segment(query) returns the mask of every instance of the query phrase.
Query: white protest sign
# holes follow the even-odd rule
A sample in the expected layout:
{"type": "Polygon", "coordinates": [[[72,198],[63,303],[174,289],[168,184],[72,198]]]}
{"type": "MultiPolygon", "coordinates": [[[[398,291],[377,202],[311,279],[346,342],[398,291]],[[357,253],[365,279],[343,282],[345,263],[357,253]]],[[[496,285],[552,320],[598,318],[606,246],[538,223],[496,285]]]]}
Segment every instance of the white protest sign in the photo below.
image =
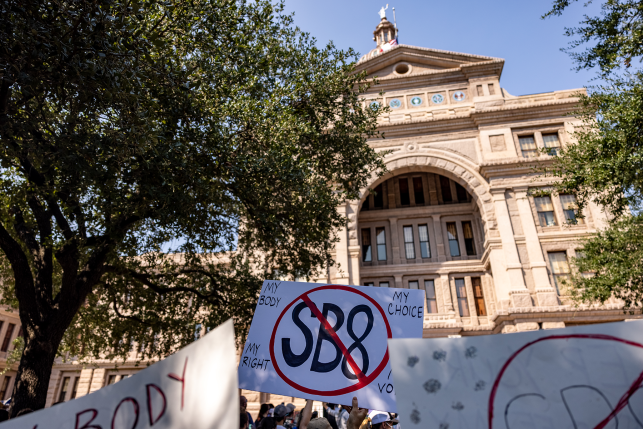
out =
{"type": "Polygon", "coordinates": [[[112,429],[175,428],[208,429],[216,428],[229,429],[239,427],[239,399],[236,369],[236,352],[233,322],[229,320],[197,341],[165,359],[132,376],[85,396],[10,420],[0,425],[2,429],[18,428],[23,429],[112,429]]]}
{"type": "Polygon", "coordinates": [[[387,338],[421,337],[423,325],[424,291],[416,290],[289,282],[266,281],[263,285],[248,337],[240,360],[239,371],[240,388],[297,397],[312,398],[329,402],[351,405],[353,395],[358,398],[361,407],[395,411],[395,395],[387,348],[387,338]]]}
{"type": "Polygon", "coordinates": [[[445,429],[466,428],[509,429],[588,428],[643,429],[643,320],[521,333],[468,337],[454,339],[390,340],[389,345],[401,422],[405,429],[432,427],[445,429]]]}

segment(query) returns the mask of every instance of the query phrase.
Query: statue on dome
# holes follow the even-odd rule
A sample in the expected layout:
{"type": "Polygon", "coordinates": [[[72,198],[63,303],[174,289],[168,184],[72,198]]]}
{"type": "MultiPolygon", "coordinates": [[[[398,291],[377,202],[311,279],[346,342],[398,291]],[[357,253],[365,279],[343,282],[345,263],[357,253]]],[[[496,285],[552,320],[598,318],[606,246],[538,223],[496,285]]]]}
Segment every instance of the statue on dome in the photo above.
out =
{"type": "Polygon", "coordinates": [[[386,12],[384,12],[388,9],[388,5],[387,3],[386,7],[382,7],[380,11],[379,10],[379,15],[381,19],[385,19],[386,17],[386,12]]]}

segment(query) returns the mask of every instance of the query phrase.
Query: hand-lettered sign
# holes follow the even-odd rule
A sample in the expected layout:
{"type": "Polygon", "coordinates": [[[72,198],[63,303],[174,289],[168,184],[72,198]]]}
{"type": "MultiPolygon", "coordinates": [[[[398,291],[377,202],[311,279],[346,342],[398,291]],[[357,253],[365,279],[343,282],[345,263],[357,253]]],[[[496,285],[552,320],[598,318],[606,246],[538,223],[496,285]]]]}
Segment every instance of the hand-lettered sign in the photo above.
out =
{"type": "Polygon", "coordinates": [[[389,341],[400,416],[404,429],[432,427],[439,428],[538,429],[555,428],[584,428],[643,429],[643,320],[521,333],[445,339],[406,340],[396,339],[389,341]]]}
{"type": "Polygon", "coordinates": [[[360,406],[380,410],[395,411],[395,391],[390,369],[387,339],[392,338],[422,338],[424,303],[424,291],[416,290],[289,282],[267,281],[263,285],[247,341],[243,350],[239,366],[240,387],[244,389],[320,400],[349,405],[353,396],[357,396],[360,406]]]}
{"type": "Polygon", "coordinates": [[[150,428],[159,429],[180,428],[203,429],[220,428],[224,429],[239,428],[239,401],[236,367],[236,353],[233,323],[229,320],[200,339],[171,356],[130,377],[85,396],[10,420],[0,425],[2,429],[18,428],[23,429],[137,429],[150,428]]]}

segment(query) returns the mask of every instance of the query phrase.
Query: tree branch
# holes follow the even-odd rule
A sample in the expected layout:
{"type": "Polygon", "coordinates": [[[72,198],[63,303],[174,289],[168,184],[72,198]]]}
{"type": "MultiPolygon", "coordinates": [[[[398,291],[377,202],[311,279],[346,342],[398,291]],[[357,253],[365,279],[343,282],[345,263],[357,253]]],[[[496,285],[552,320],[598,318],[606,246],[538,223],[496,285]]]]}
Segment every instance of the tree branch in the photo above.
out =
{"type": "Polygon", "coordinates": [[[130,316],[124,315],[118,310],[116,295],[114,295],[113,298],[113,307],[116,315],[121,318],[135,321],[142,324],[146,325],[151,326],[151,324],[147,322],[146,322],[139,318],[134,316],[130,316]]]}
{"type": "MultiPolygon", "coordinates": [[[[137,272],[131,269],[120,270],[112,266],[106,267],[106,272],[110,272],[123,275],[128,276],[143,284],[156,293],[163,295],[167,293],[171,293],[184,292],[191,293],[203,300],[210,302],[216,297],[214,292],[206,295],[196,289],[183,286],[165,287],[159,286],[152,281],[152,277],[168,277],[168,275],[161,274],[154,276],[137,272]]],[[[183,270],[171,276],[175,277],[190,272],[199,272],[199,270],[183,270]]]]}
{"type": "Polygon", "coordinates": [[[5,228],[1,221],[0,223],[0,247],[9,261],[14,272],[15,288],[16,296],[20,304],[19,310],[21,321],[30,320],[40,320],[35,298],[35,287],[31,269],[29,265],[28,259],[18,242],[14,240],[5,228]]]}

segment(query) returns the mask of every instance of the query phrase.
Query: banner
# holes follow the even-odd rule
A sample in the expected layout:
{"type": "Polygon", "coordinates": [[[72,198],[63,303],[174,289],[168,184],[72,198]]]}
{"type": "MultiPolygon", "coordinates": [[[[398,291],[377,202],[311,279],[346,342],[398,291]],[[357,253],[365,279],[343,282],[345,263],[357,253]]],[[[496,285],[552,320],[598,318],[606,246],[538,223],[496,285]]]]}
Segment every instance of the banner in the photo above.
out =
{"type": "Polygon", "coordinates": [[[401,421],[405,429],[432,427],[439,428],[538,429],[553,428],[600,428],[643,429],[643,320],[521,333],[456,338],[414,340],[395,339],[388,341],[401,421]]]}
{"type": "Polygon", "coordinates": [[[16,418],[0,424],[0,428],[41,429],[55,428],[76,429],[107,429],[180,428],[203,429],[220,428],[225,429],[238,428],[240,411],[236,364],[236,352],[233,322],[229,320],[197,341],[165,359],[134,375],[86,396],[16,418]]]}
{"type": "Polygon", "coordinates": [[[395,412],[395,390],[390,368],[386,339],[415,337],[422,338],[425,291],[417,290],[271,281],[265,281],[263,285],[248,337],[241,356],[239,367],[240,388],[262,392],[314,399],[335,403],[350,405],[355,395],[361,407],[395,412]]]}

